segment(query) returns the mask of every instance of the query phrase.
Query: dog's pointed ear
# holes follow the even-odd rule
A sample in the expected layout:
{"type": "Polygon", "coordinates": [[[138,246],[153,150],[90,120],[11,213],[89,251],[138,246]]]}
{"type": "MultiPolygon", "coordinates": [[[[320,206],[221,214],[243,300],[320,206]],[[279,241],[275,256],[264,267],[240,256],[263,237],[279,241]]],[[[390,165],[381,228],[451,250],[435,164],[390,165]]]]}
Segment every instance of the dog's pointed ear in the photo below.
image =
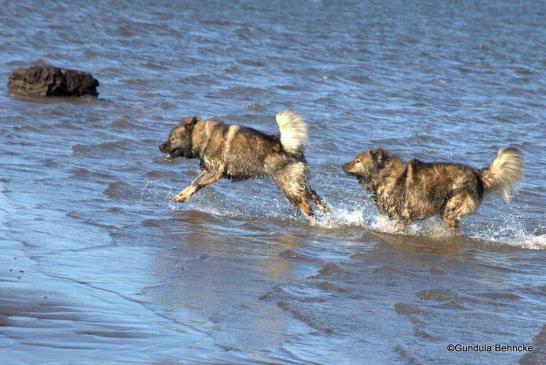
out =
{"type": "Polygon", "coordinates": [[[383,166],[385,162],[387,162],[390,158],[390,156],[388,152],[380,148],[379,148],[375,150],[373,154],[377,165],[379,166],[383,166]]]}
{"type": "Polygon", "coordinates": [[[180,121],[180,125],[182,125],[186,127],[190,127],[196,124],[201,118],[198,116],[191,116],[193,117],[188,117],[184,118],[180,121]]]}
{"type": "Polygon", "coordinates": [[[193,116],[191,119],[191,120],[189,124],[190,125],[192,126],[196,124],[201,118],[198,116],[193,116]]]}

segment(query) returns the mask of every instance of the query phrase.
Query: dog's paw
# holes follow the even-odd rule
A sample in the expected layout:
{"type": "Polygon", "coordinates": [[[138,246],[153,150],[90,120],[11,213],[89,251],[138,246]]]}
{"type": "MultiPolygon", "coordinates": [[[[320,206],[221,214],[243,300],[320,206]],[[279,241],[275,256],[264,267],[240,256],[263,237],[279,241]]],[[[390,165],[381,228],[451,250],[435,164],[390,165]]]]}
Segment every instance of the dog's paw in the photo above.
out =
{"type": "Polygon", "coordinates": [[[309,216],[308,218],[308,222],[309,226],[320,226],[320,221],[316,218],[318,217],[313,216],[309,216]]]}
{"type": "Polygon", "coordinates": [[[331,213],[331,209],[325,205],[321,204],[322,205],[317,205],[317,207],[321,213],[326,214],[327,214],[331,213]]]}
{"type": "Polygon", "coordinates": [[[180,194],[175,194],[177,195],[169,195],[169,200],[176,202],[183,202],[187,201],[187,197],[184,196],[180,194]]]}

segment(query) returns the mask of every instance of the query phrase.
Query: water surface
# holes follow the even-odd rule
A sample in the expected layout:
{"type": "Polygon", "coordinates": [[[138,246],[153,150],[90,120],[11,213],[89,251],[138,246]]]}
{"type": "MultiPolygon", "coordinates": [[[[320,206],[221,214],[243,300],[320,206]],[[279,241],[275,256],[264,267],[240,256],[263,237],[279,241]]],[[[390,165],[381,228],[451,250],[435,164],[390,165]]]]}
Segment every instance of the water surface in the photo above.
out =
{"type": "Polygon", "coordinates": [[[266,2],[99,2],[79,5],[61,2],[5,1],[0,3],[0,80],[6,80],[14,68],[46,63],[90,71],[100,82],[100,98],[79,100],[13,98],[0,91],[0,358],[3,364],[54,362],[89,363],[384,364],[546,364],[545,170],[546,60],[544,49],[546,9],[544,2],[426,2],[422,4],[371,2],[272,1],[266,2]],[[312,228],[280,194],[270,179],[214,184],[183,205],[166,200],[198,174],[197,161],[166,162],[157,147],[180,117],[197,114],[276,133],[275,113],[290,106],[307,119],[311,138],[306,152],[314,187],[334,210],[312,228]],[[361,150],[381,146],[407,159],[460,162],[482,168],[507,144],[522,149],[527,163],[525,178],[510,204],[489,195],[476,215],[462,221],[460,237],[447,236],[436,219],[414,224],[409,235],[393,235],[392,223],[378,215],[355,180],[345,176],[339,166],[361,150]],[[447,344],[496,344],[536,344],[534,353],[449,353],[447,344]]]}

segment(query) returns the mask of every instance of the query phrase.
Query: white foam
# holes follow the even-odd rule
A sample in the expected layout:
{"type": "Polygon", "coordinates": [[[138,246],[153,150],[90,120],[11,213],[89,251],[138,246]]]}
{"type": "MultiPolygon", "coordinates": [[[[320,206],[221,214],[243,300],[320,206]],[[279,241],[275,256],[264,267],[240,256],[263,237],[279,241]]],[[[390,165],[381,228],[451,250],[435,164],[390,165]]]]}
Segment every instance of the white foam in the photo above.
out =
{"type": "Polygon", "coordinates": [[[366,223],[364,219],[364,212],[362,208],[357,208],[353,209],[347,208],[340,208],[330,207],[331,211],[328,213],[318,216],[318,225],[325,228],[334,228],[346,226],[356,226],[365,227],[366,223]]]}
{"type": "Polygon", "coordinates": [[[546,234],[541,234],[543,235],[528,237],[522,241],[520,242],[521,247],[531,249],[546,249],[546,234]]]}
{"type": "Polygon", "coordinates": [[[474,232],[466,235],[471,238],[483,240],[528,249],[537,249],[539,250],[546,249],[546,234],[539,235],[535,235],[528,232],[522,226],[514,225],[491,225],[483,229],[479,229],[474,232]]]}
{"type": "MultiPolygon", "coordinates": [[[[330,205],[331,212],[319,217],[319,226],[326,228],[337,228],[345,226],[362,227],[371,230],[384,233],[420,236],[437,239],[449,237],[454,234],[446,228],[440,218],[435,217],[421,221],[414,222],[402,233],[395,231],[395,222],[377,212],[374,208],[365,204],[361,205],[338,207],[330,205]]],[[[504,221],[498,224],[483,225],[461,222],[462,229],[461,236],[473,239],[514,246],[526,249],[546,249],[546,235],[532,235],[525,228],[522,220],[515,215],[508,213],[505,217],[504,221]]]]}
{"type": "Polygon", "coordinates": [[[385,216],[377,214],[375,214],[370,217],[371,219],[369,223],[369,228],[376,231],[380,232],[389,233],[396,233],[395,226],[395,222],[391,220],[385,216]]]}

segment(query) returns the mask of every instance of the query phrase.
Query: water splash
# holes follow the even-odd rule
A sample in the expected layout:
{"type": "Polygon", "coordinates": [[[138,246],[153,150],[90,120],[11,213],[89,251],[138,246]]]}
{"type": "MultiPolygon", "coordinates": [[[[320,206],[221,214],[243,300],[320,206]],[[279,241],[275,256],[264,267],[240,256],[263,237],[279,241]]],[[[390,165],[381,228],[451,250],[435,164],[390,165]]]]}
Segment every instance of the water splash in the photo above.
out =
{"type": "MultiPolygon", "coordinates": [[[[158,205],[166,205],[173,211],[194,210],[217,216],[241,219],[278,219],[296,221],[306,224],[300,213],[291,207],[283,197],[269,196],[251,194],[239,200],[231,196],[224,196],[220,190],[216,191],[211,189],[201,192],[184,205],[168,200],[168,196],[173,193],[173,189],[165,179],[161,179],[147,182],[141,191],[140,200],[144,202],[152,202],[158,205]]],[[[326,201],[331,211],[325,214],[318,213],[317,220],[318,226],[329,229],[348,227],[359,227],[369,230],[383,233],[420,236],[436,239],[443,239],[453,235],[438,217],[434,217],[421,221],[412,222],[404,232],[398,232],[395,228],[395,222],[383,215],[379,214],[372,203],[346,200],[339,202],[326,201]]],[[[504,244],[527,249],[546,249],[546,235],[534,234],[528,232],[525,227],[525,217],[521,217],[516,210],[505,208],[506,212],[500,221],[489,222],[487,214],[482,214],[478,217],[468,217],[462,222],[460,235],[465,238],[489,242],[496,244],[504,244]]]]}
{"type": "Polygon", "coordinates": [[[527,236],[520,242],[520,246],[523,248],[532,249],[546,249],[546,234],[541,234],[543,235],[534,236],[530,236],[532,237],[527,236]]]}
{"type": "MultiPolygon", "coordinates": [[[[419,236],[436,239],[443,239],[454,235],[454,233],[448,230],[437,216],[421,221],[414,222],[403,232],[396,231],[394,221],[379,213],[372,207],[367,204],[361,205],[356,204],[349,206],[345,205],[341,206],[331,205],[331,212],[319,217],[319,225],[324,228],[337,228],[347,226],[356,226],[383,233],[419,236]]],[[[507,214],[503,215],[503,221],[485,224],[475,223],[462,223],[461,237],[490,242],[496,244],[503,244],[528,249],[546,249],[546,234],[539,235],[530,233],[525,228],[525,220],[516,213],[508,210],[507,214]]],[[[481,222],[480,217],[473,219],[481,222]]],[[[488,219],[485,215],[482,219],[488,219]]]]}
{"type": "Polygon", "coordinates": [[[140,193],[140,202],[150,202],[155,203],[156,206],[160,206],[165,204],[165,202],[168,202],[168,205],[171,210],[176,209],[176,204],[168,199],[169,196],[173,194],[173,190],[172,186],[165,181],[170,179],[164,178],[165,179],[153,180],[147,181],[140,193]]]}
{"type": "Polygon", "coordinates": [[[364,227],[366,226],[366,222],[364,218],[364,209],[360,208],[341,208],[331,207],[331,212],[318,216],[318,225],[325,228],[335,228],[347,226],[357,226],[364,227]]]}
{"type": "Polygon", "coordinates": [[[491,217],[490,214],[484,214],[480,217],[474,218],[475,222],[467,226],[463,233],[468,238],[476,239],[528,249],[546,249],[545,235],[538,232],[544,232],[543,227],[535,227],[534,231],[530,232],[529,227],[525,225],[529,218],[520,212],[522,211],[512,204],[506,205],[495,200],[491,208],[496,212],[502,211],[504,214],[498,214],[491,217]]]}

